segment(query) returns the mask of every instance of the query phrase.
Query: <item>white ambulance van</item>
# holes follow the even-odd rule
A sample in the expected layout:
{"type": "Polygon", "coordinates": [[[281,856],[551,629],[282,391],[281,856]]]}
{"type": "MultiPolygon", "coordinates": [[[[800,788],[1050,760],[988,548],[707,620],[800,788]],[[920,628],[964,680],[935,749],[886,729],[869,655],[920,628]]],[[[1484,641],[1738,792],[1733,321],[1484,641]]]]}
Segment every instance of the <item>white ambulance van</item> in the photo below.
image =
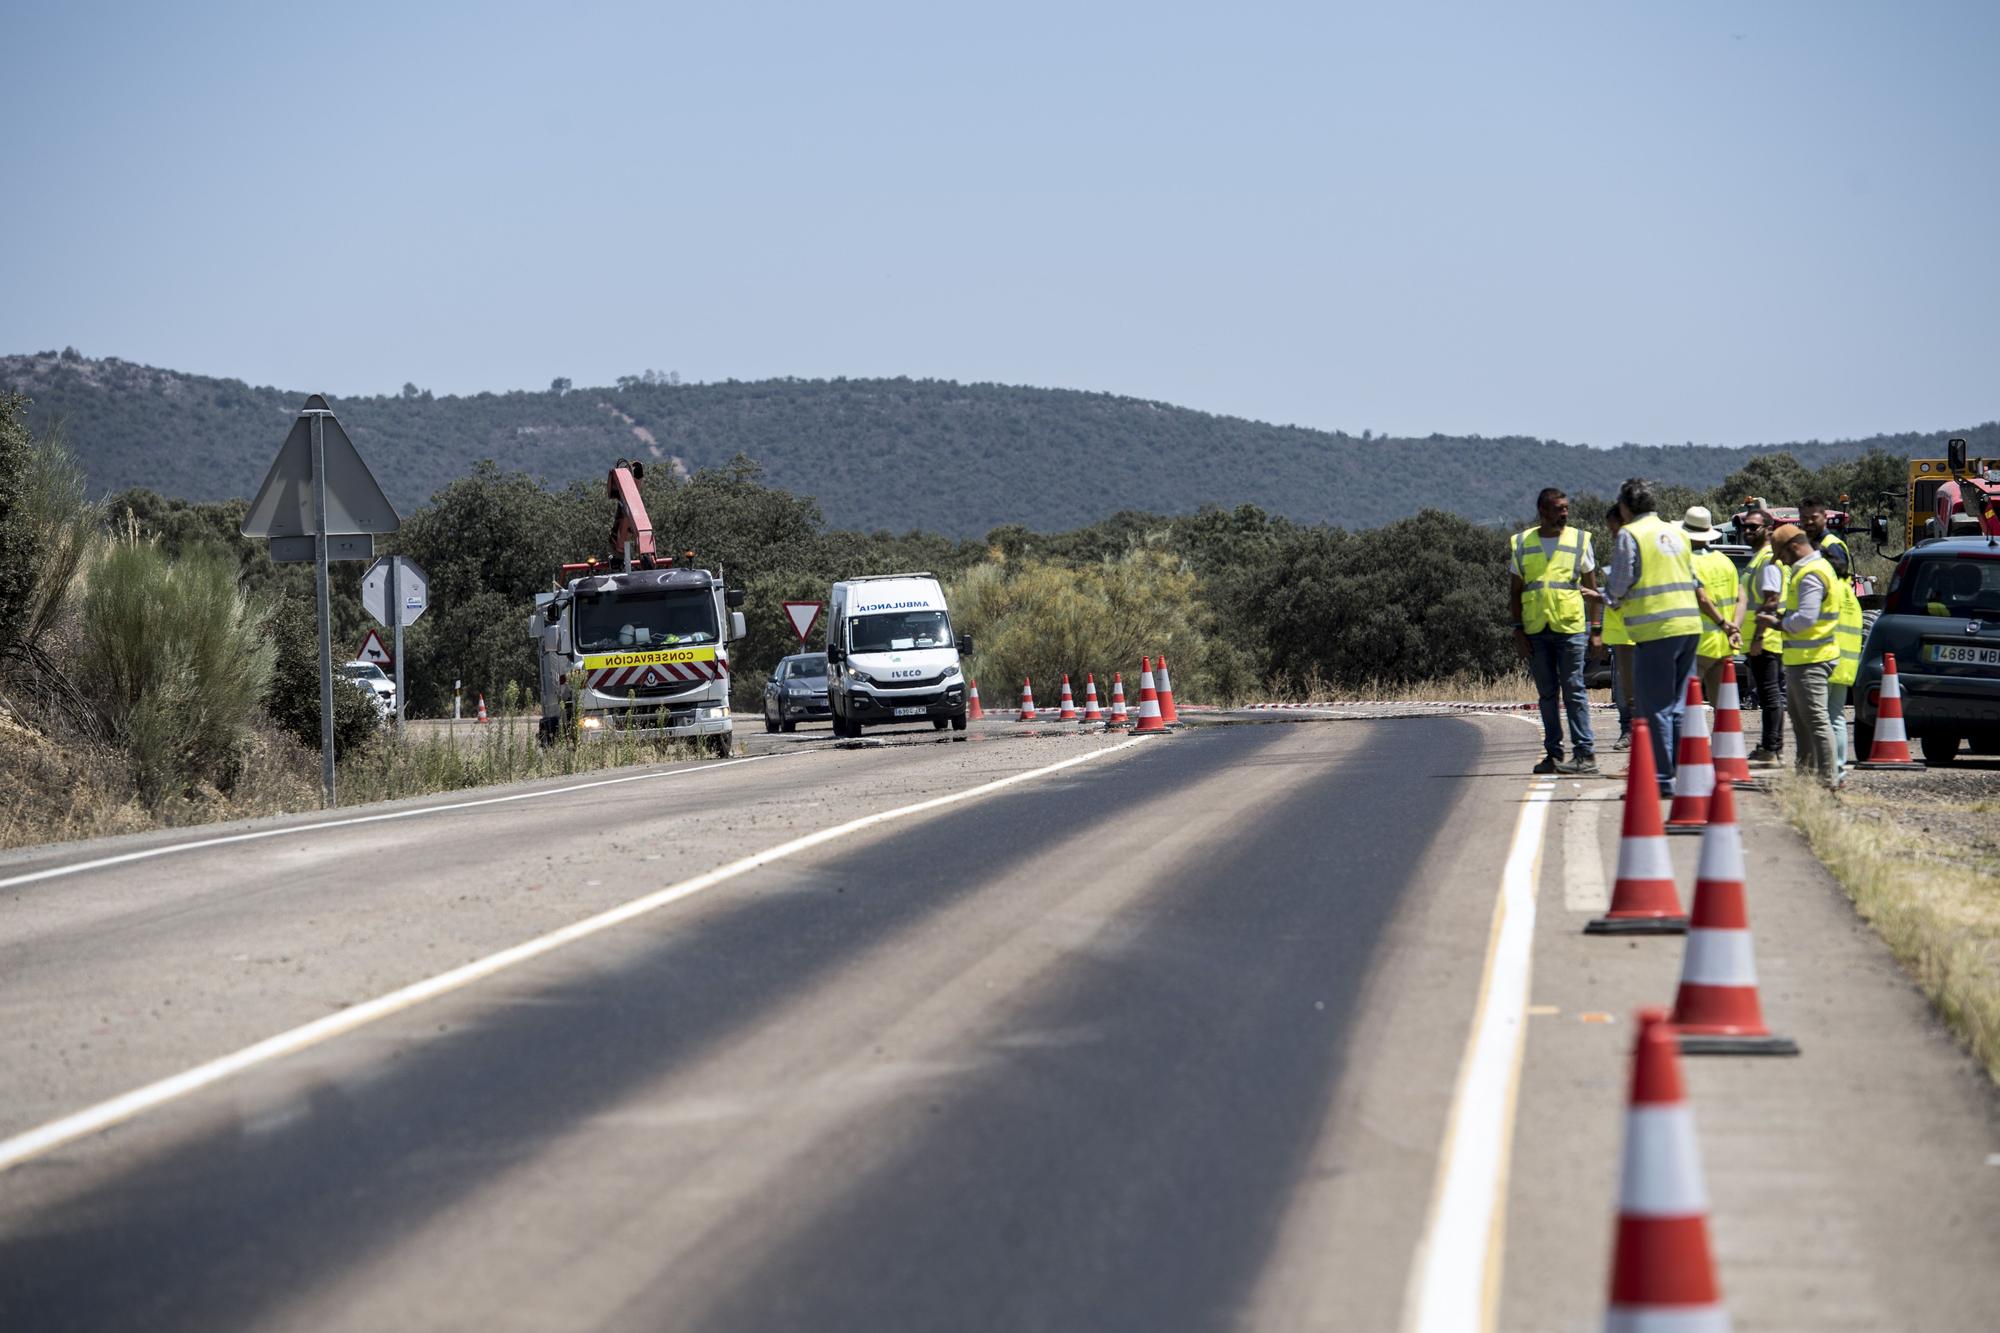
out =
{"type": "Polygon", "coordinates": [[[852,739],[866,726],[930,723],[935,730],[966,728],[968,692],[960,655],[972,653],[970,640],[954,636],[942,587],[929,572],[852,578],[832,585],[827,632],[828,690],[834,734],[852,739]]]}

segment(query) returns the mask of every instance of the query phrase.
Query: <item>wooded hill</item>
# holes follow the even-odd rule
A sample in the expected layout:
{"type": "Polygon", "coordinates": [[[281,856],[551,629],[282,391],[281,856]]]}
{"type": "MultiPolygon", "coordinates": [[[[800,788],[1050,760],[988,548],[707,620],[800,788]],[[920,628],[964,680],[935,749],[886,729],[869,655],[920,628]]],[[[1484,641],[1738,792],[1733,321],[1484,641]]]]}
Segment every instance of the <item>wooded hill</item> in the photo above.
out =
{"type": "MultiPolygon", "coordinates": [[[[1895,455],[1941,453],[1945,432],[1732,448],[1692,445],[1595,448],[1520,437],[1386,438],[1276,426],[1103,393],[924,380],[782,380],[688,384],[650,372],[609,386],[437,397],[410,384],[399,395],[334,399],[335,411],[395,503],[406,513],[484,458],[555,484],[601,472],[621,455],[684,471],[723,465],[740,453],[761,464],[768,484],[817,499],[829,526],[866,530],[927,531],[964,539],[1010,524],[1044,532],[1080,528],[1126,508],[1171,515],[1248,503],[1298,522],[1367,528],[1435,506],[1480,522],[1524,523],[1541,485],[1606,495],[1632,474],[1706,490],[1759,454],[1788,451],[1810,469],[1879,448],[1895,455]]],[[[61,418],[96,493],[139,487],[198,502],[251,494],[312,386],[284,390],[62,352],[0,357],[0,387],[29,395],[33,428],[61,418]]],[[[1971,438],[1974,454],[2000,452],[2000,423],[1950,431],[1971,438]]]]}

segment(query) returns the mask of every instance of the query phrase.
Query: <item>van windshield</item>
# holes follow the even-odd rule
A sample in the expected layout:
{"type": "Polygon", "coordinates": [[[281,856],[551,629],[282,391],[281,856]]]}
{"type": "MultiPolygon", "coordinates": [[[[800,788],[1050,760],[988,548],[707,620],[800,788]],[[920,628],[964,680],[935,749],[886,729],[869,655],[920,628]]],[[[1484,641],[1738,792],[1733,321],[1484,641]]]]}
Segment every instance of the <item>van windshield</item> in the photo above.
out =
{"type": "Polygon", "coordinates": [[[950,647],[953,642],[946,613],[941,610],[920,610],[854,617],[850,634],[850,651],[857,653],[869,653],[950,647]]]}
{"type": "Polygon", "coordinates": [[[713,596],[708,590],[696,589],[626,593],[611,591],[576,598],[575,635],[576,649],[584,653],[716,642],[717,628],[713,596]]]}

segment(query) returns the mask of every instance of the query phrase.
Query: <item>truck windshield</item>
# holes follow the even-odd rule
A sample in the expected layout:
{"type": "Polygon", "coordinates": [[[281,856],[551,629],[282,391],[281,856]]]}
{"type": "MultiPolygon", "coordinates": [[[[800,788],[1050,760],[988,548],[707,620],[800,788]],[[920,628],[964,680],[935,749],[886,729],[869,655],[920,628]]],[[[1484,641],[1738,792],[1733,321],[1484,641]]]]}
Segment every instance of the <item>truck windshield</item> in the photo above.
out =
{"type": "Polygon", "coordinates": [[[940,609],[858,616],[853,619],[850,635],[850,650],[857,653],[868,653],[949,647],[953,642],[946,613],[940,609]]]}
{"type": "Polygon", "coordinates": [[[576,598],[575,641],[579,652],[597,652],[679,645],[714,643],[718,636],[713,594],[703,589],[621,593],[610,591],[576,598]]]}

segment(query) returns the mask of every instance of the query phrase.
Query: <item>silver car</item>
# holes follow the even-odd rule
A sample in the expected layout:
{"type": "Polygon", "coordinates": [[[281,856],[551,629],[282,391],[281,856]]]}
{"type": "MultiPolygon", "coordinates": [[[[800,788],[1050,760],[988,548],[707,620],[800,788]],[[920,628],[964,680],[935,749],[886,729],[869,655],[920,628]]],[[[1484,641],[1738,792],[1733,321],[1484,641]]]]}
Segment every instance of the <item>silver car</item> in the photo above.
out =
{"type": "Polygon", "coordinates": [[[1854,753],[1864,760],[1870,752],[1879,705],[1884,653],[1895,654],[1907,733],[1931,764],[1951,763],[1963,744],[1979,755],[2000,755],[2000,549],[1981,537],[1926,541],[1902,555],[1883,600],[1881,612],[1868,635],[1852,696],[1855,708],[1854,753]]]}
{"type": "Polygon", "coordinates": [[[827,659],[824,652],[789,655],[777,664],[765,688],[763,712],[767,732],[793,732],[800,720],[827,720],[831,715],[828,697],[827,659]]]}

